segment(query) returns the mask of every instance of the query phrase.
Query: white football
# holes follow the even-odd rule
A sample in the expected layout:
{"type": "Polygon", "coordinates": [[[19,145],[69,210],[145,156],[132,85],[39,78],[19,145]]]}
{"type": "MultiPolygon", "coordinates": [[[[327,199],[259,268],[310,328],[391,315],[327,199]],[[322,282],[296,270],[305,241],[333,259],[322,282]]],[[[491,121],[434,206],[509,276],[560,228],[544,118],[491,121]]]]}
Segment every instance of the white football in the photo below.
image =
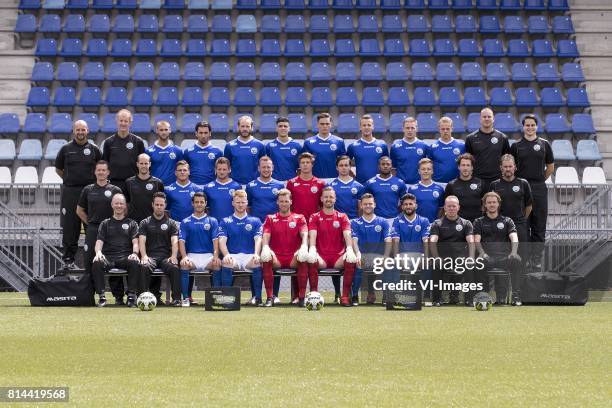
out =
{"type": "Polygon", "coordinates": [[[150,311],[154,310],[157,304],[157,298],[152,293],[148,292],[142,292],[138,297],[136,302],[138,307],[141,311],[150,311]]]}
{"type": "Polygon", "coordinates": [[[320,310],[323,308],[324,304],[324,299],[322,295],[318,292],[317,292],[311,291],[313,292],[310,292],[306,295],[304,304],[307,310],[311,311],[312,310],[320,310]]]}

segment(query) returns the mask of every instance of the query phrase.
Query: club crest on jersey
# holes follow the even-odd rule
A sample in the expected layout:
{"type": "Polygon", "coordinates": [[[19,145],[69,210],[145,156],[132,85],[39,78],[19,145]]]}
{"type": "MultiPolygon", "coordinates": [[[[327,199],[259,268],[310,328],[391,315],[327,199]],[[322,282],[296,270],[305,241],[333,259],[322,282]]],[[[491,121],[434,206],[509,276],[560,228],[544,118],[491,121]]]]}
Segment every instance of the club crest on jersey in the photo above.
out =
{"type": "Polygon", "coordinates": [[[110,198],[112,194],[113,193],[109,190],[106,190],[104,193],[105,197],[110,198]]]}
{"type": "Polygon", "coordinates": [[[88,245],[86,244],[84,244],[84,251],[87,251],[88,249],[88,245]]]}
{"type": "Polygon", "coordinates": [[[418,155],[423,155],[423,149],[419,148],[417,148],[416,151],[418,155]]]}
{"type": "Polygon", "coordinates": [[[177,188],[175,186],[169,185],[171,186],[167,186],[166,185],[165,190],[171,191],[173,191],[177,188]]]}
{"type": "Polygon", "coordinates": [[[333,227],[335,228],[339,228],[340,226],[340,225],[339,221],[335,220],[334,222],[333,220],[333,227]]]}
{"type": "Polygon", "coordinates": [[[459,232],[463,230],[463,226],[461,224],[457,224],[455,228],[457,229],[455,230],[459,232]]]}
{"type": "Polygon", "coordinates": [[[470,189],[472,190],[476,190],[478,186],[477,185],[476,183],[472,183],[471,185],[470,183],[470,189]]]}
{"type": "Polygon", "coordinates": [[[277,143],[276,142],[273,142],[269,143],[269,146],[272,147],[276,147],[277,145],[277,143]]]}
{"type": "Polygon", "coordinates": [[[127,230],[129,229],[129,225],[127,223],[123,223],[125,224],[122,224],[122,228],[123,230],[127,230]]]}
{"type": "Polygon", "coordinates": [[[380,153],[378,154],[382,153],[382,148],[380,147],[376,147],[376,149],[375,149],[377,153],[380,153]]]}
{"type": "Polygon", "coordinates": [[[318,187],[314,186],[312,186],[310,190],[313,193],[317,193],[318,191],[318,187]]]}
{"type": "Polygon", "coordinates": [[[297,156],[297,149],[294,148],[290,150],[291,155],[295,156],[296,154],[297,156]]]}
{"type": "Polygon", "coordinates": [[[132,142],[128,142],[126,145],[127,150],[128,149],[132,149],[134,146],[132,142]]]}
{"type": "Polygon", "coordinates": [[[395,192],[398,191],[398,186],[396,185],[391,185],[391,190],[395,192]]]}
{"type": "Polygon", "coordinates": [[[421,231],[421,227],[420,225],[416,225],[414,228],[416,232],[420,232],[421,231]]]}
{"type": "Polygon", "coordinates": [[[190,193],[190,197],[193,197],[195,193],[196,192],[192,191],[190,193]]]}
{"type": "Polygon", "coordinates": [[[440,145],[437,143],[433,143],[432,146],[432,148],[436,148],[440,145]]]}
{"type": "Polygon", "coordinates": [[[432,193],[433,197],[438,198],[439,196],[439,192],[437,191],[433,191],[432,193]]]}
{"type": "Polygon", "coordinates": [[[229,191],[228,191],[230,195],[231,196],[233,197],[235,190],[233,189],[229,189],[229,191]]]}
{"type": "Polygon", "coordinates": [[[278,195],[279,191],[277,188],[273,188],[272,191],[272,192],[274,195],[278,195]]]}
{"type": "Polygon", "coordinates": [[[502,222],[498,222],[497,224],[497,228],[500,230],[502,230],[504,228],[504,224],[502,222]]]}
{"type": "Polygon", "coordinates": [[[337,146],[334,144],[330,144],[330,150],[334,151],[337,150],[337,146]]]}
{"type": "Polygon", "coordinates": [[[146,187],[147,190],[151,191],[153,188],[153,184],[151,183],[147,183],[145,187],[146,187]]]}
{"type": "Polygon", "coordinates": [[[253,181],[249,183],[249,186],[253,187],[257,186],[256,185],[255,181],[253,181]]]}
{"type": "Polygon", "coordinates": [[[296,226],[296,222],[292,221],[288,223],[289,228],[294,229],[296,226]]]}
{"type": "Polygon", "coordinates": [[[89,148],[85,148],[83,151],[83,154],[87,156],[89,156],[91,154],[91,150],[89,148]]]}
{"type": "Polygon", "coordinates": [[[540,145],[537,145],[537,144],[533,146],[534,151],[536,151],[536,152],[541,150],[541,149],[540,145]]]}
{"type": "Polygon", "coordinates": [[[207,231],[210,230],[211,227],[209,223],[205,223],[207,224],[204,224],[203,229],[207,231]]]}
{"type": "Polygon", "coordinates": [[[66,213],[66,209],[63,207],[61,210],[62,215],[65,215],[66,213]]]}
{"type": "Polygon", "coordinates": [[[166,224],[162,224],[160,227],[162,231],[166,231],[168,229],[168,225],[166,224]]]}
{"type": "Polygon", "coordinates": [[[251,154],[255,155],[256,153],[257,155],[257,150],[258,152],[257,148],[253,147],[250,150],[251,154]]]}
{"type": "Polygon", "coordinates": [[[493,144],[497,144],[498,142],[498,138],[496,137],[492,137],[491,139],[491,143],[493,144]]]}
{"type": "Polygon", "coordinates": [[[173,152],[172,151],[169,155],[170,158],[174,160],[176,158],[176,154],[173,152]]]}
{"type": "Polygon", "coordinates": [[[251,224],[246,224],[245,226],[245,230],[247,231],[251,231],[253,227],[251,224]]]}
{"type": "Polygon", "coordinates": [[[380,225],[376,225],[374,229],[375,229],[376,232],[380,232],[382,231],[382,227],[380,225]]]}
{"type": "Polygon", "coordinates": [[[358,191],[357,188],[353,187],[352,189],[351,187],[351,192],[353,195],[357,194],[358,191]]]}
{"type": "Polygon", "coordinates": [[[459,155],[460,154],[460,150],[458,148],[454,148],[453,151],[453,152],[455,155],[459,155]]]}
{"type": "Polygon", "coordinates": [[[520,191],[520,190],[519,186],[513,186],[512,189],[513,193],[514,191],[515,193],[520,191]]]}
{"type": "Polygon", "coordinates": [[[211,188],[214,187],[214,182],[209,182],[211,183],[208,183],[207,187],[211,188]]]}
{"type": "Polygon", "coordinates": [[[214,153],[208,153],[208,159],[210,160],[214,160],[215,158],[215,157],[214,153]]]}

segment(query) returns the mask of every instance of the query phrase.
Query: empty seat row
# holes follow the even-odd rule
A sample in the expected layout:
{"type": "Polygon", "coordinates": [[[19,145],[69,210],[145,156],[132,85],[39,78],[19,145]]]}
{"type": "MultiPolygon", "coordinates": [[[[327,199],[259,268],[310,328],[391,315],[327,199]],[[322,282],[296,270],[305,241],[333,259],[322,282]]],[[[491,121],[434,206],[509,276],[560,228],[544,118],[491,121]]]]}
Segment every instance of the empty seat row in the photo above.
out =
{"type": "Polygon", "coordinates": [[[575,154],[571,141],[566,139],[559,139],[557,140],[553,140],[551,144],[554,156],[556,161],[571,161],[575,160],[584,161],[596,161],[603,160],[596,141],[591,139],[579,140],[577,144],[575,154]]]}
{"type": "Polygon", "coordinates": [[[39,9],[52,10],[83,10],[87,9],[102,10],[112,10],[113,8],[126,10],[145,9],[153,10],[158,9],[180,10],[186,8],[194,10],[205,10],[210,7],[213,9],[232,9],[232,0],[127,0],[20,0],[18,8],[22,10],[35,10],[39,9]]]}

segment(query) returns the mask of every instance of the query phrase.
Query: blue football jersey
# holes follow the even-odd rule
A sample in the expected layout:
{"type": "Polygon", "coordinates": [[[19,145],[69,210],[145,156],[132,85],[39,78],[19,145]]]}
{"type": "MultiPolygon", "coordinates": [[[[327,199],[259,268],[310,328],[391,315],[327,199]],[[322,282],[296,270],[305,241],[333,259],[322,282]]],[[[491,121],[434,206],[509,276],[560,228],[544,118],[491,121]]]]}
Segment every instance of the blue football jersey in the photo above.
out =
{"type": "Polygon", "coordinates": [[[450,142],[445,143],[439,139],[434,143],[432,144],[429,157],[433,160],[433,180],[437,182],[447,183],[460,175],[456,161],[457,157],[465,152],[465,142],[453,138],[450,142]]]}
{"type": "Polygon", "coordinates": [[[225,145],[224,156],[230,160],[232,171],[232,178],[237,182],[241,184],[247,184],[257,174],[259,158],[265,154],[265,148],[262,142],[252,137],[248,142],[241,141],[238,137],[225,145]]]}
{"type": "Polygon", "coordinates": [[[418,173],[418,163],[421,159],[429,156],[430,147],[424,142],[418,139],[411,143],[409,143],[403,139],[393,141],[390,151],[390,157],[397,172],[397,176],[407,184],[413,184],[419,181],[420,177],[418,173]]]}
{"type": "Polygon", "coordinates": [[[277,138],[265,145],[265,154],[270,157],[274,165],[272,177],[277,180],[282,181],[286,181],[296,176],[299,164],[298,161],[298,157],[302,148],[301,144],[292,139],[285,143],[280,142],[277,138]]]}
{"type": "Polygon", "coordinates": [[[427,218],[416,214],[414,219],[411,221],[403,214],[401,214],[393,220],[391,235],[393,239],[399,239],[401,252],[409,252],[413,251],[420,252],[424,252],[423,245],[423,240],[429,236],[430,223],[427,218]]]}
{"type": "Polygon", "coordinates": [[[183,152],[181,148],[170,142],[166,147],[161,147],[155,143],[146,149],[146,153],[150,156],[151,164],[151,174],[162,181],[164,185],[170,185],[176,181],[175,170],[177,161],[183,160],[183,152]]]}
{"type": "Polygon", "coordinates": [[[381,217],[388,218],[392,218],[396,217],[399,211],[399,200],[406,192],[407,188],[405,183],[399,178],[394,175],[384,180],[378,175],[368,180],[364,191],[370,193],[374,196],[376,204],[375,214],[381,217]]]}
{"type": "Polygon", "coordinates": [[[233,192],[242,189],[242,185],[230,178],[228,181],[222,184],[215,180],[209,183],[204,186],[204,191],[208,199],[209,214],[213,217],[219,220],[233,214],[234,210],[232,204],[233,192]]]}
{"type": "Polygon", "coordinates": [[[335,190],[336,198],[335,209],[340,212],[345,213],[351,219],[356,218],[358,214],[358,203],[364,193],[365,189],[363,185],[354,179],[352,179],[346,183],[337,178],[328,184],[335,190]]]}
{"type": "Polygon", "coordinates": [[[421,181],[409,187],[408,192],[416,196],[417,208],[416,213],[428,219],[431,224],[438,218],[439,209],[444,206],[444,190],[441,186],[434,182],[428,186],[423,185],[421,181]]]}
{"type": "Polygon", "coordinates": [[[267,182],[263,182],[258,178],[247,184],[246,189],[250,210],[250,215],[258,218],[263,222],[267,215],[276,213],[279,210],[276,202],[278,192],[284,187],[284,183],[274,179],[267,182]]]}
{"type": "Polygon", "coordinates": [[[213,241],[218,239],[219,230],[217,221],[215,218],[205,215],[199,218],[193,214],[181,220],[179,231],[179,240],[184,241],[185,243],[187,253],[214,253],[213,241]]]}
{"type": "Polygon", "coordinates": [[[334,135],[330,134],[327,139],[323,139],[318,135],[307,138],[302,149],[302,152],[309,152],[315,156],[315,160],[313,168],[313,174],[318,178],[334,178],[338,176],[336,168],[336,158],[346,154],[344,140],[334,135]]]}
{"type": "Polygon", "coordinates": [[[387,145],[383,140],[374,139],[370,142],[360,139],[348,146],[347,153],[348,156],[355,161],[356,171],[356,178],[360,183],[364,183],[377,174],[378,166],[378,160],[384,156],[389,156],[389,153],[387,145]]]}
{"type": "Polygon", "coordinates": [[[210,144],[205,147],[201,147],[197,143],[184,151],[184,159],[190,164],[190,179],[195,183],[202,186],[215,179],[215,162],[218,158],[223,156],[222,152],[219,148],[215,147],[210,144]]]}
{"type": "Polygon", "coordinates": [[[254,238],[262,236],[262,223],[258,218],[251,216],[247,216],[239,218],[233,214],[224,218],[219,225],[219,237],[227,237],[227,248],[230,254],[236,254],[240,253],[249,254],[254,254],[254,238]]]}
{"type": "Polygon", "coordinates": [[[164,191],[167,197],[167,209],[172,219],[177,220],[181,220],[191,215],[193,211],[192,198],[195,192],[200,192],[203,190],[194,183],[190,181],[187,185],[182,186],[175,182],[165,187],[164,191]]]}
{"type": "Polygon", "coordinates": [[[357,239],[359,249],[363,252],[370,252],[377,247],[370,244],[384,243],[386,239],[391,238],[391,230],[388,221],[384,218],[376,216],[369,222],[362,217],[356,218],[351,220],[352,237],[357,239]]]}

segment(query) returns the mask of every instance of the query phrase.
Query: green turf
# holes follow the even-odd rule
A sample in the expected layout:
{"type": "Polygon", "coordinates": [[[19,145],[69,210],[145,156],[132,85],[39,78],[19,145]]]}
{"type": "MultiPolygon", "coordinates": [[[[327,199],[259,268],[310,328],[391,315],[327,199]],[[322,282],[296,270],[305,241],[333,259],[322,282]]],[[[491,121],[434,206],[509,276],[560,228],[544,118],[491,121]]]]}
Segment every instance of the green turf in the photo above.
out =
{"type": "Polygon", "coordinates": [[[612,344],[612,303],[594,302],[584,307],[497,307],[487,313],[463,307],[427,308],[419,312],[386,311],[379,307],[343,308],[329,305],[319,312],[308,312],[297,307],[245,308],[239,312],[205,312],[200,308],[181,309],[161,308],[149,313],[127,308],[29,308],[24,294],[0,294],[0,386],[69,386],[71,403],[80,406],[127,406],[134,403],[149,406],[332,406],[473,406],[609,406],[612,396],[612,344]]]}

